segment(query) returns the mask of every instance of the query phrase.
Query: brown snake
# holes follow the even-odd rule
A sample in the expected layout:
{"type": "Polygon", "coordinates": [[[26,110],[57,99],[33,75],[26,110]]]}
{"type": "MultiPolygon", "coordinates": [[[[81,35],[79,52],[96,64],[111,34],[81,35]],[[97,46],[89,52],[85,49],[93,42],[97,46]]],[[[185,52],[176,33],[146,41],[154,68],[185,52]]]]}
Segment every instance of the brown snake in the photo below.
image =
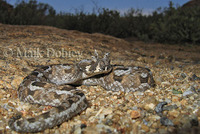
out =
{"type": "Polygon", "coordinates": [[[151,72],[149,69],[141,67],[130,67],[118,66],[110,65],[109,53],[105,54],[103,58],[99,58],[97,53],[95,50],[95,55],[89,60],[83,60],[73,65],[65,64],[54,65],[46,66],[39,68],[35,70],[23,80],[18,89],[18,96],[21,101],[27,102],[32,104],[49,105],[53,106],[53,108],[46,112],[33,118],[22,118],[19,114],[11,118],[8,123],[10,128],[18,132],[38,132],[55,126],[61,124],[66,121],[80,113],[87,108],[88,104],[86,98],[84,94],[81,90],[76,89],[77,86],[82,85],[88,85],[90,86],[99,85],[107,90],[118,91],[131,92],[129,91],[143,90],[147,89],[155,85],[155,83],[151,72]]]}

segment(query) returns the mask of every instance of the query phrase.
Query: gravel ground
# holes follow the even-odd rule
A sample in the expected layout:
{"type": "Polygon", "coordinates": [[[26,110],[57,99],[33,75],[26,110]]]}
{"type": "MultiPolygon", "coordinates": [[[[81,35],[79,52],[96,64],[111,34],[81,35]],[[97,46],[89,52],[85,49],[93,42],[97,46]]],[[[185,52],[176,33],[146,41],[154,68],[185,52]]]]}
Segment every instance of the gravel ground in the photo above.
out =
{"type": "Polygon", "coordinates": [[[95,48],[99,53],[111,52],[111,56],[112,64],[121,64],[129,66],[146,66],[150,68],[153,73],[156,83],[156,87],[152,88],[143,92],[140,91],[128,93],[107,91],[99,86],[90,86],[92,87],[83,86],[77,87],[85,93],[89,103],[89,107],[79,115],[64,123],[51,129],[46,130],[40,133],[67,133],[73,133],[77,134],[82,133],[112,133],[121,133],[148,134],[155,133],[159,134],[170,133],[200,133],[199,127],[200,113],[200,47],[196,46],[169,46],[158,44],[146,44],[136,41],[132,41],[128,42],[124,40],[100,34],[88,34],[75,31],[71,31],[63,30],[51,27],[37,26],[18,26],[4,25],[0,24],[0,105],[0,133],[10,133],[15,134],[16,132],[10,130],[7,123],[10,117],[17,112],[22,112],[24,116],[31,117],[39,114],[51,108],[52,107],[27,104],[19,101],[17,97],[17,88],[24,78],[32,71],[39,66],[52,64],[73,63],[92,56],[95,48]]]}

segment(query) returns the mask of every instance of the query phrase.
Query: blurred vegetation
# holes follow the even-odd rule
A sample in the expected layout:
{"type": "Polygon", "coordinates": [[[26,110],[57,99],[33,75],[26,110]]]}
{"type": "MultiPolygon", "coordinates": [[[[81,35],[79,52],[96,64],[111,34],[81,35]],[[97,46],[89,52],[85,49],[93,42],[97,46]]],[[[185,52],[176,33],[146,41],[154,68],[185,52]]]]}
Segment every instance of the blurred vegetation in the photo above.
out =
{"type": "Polygon", "coordinates": [[[190,43],[195,44],[200,44],[200,6],[184,7],[174,7],[172,2],[169,3],[169,7],[163,8],[164,9],[159,8],[149,15],[144,15],[141,10],[130,9],[122,15],[119,11],[102,8],[103,9],[98,8],[92,13],[85,13],[84,11],[80,11],[73,14],[60,12],[61,13],[56,13],[52,6],[43,3],[39,3],[35,0],[30,0],[26,3],[24,0],[16,2],[15,6],[9,5],[6,0],[0,0],[0,23],[18,25],[47,25],[70,30],[78,30],[83,32],[94,33],[96,32],[111,35],[116,37],[125,38],[132,37],[137,38],[146,42],[154,41],[155,42],[177,44],[175,43],[182,44],[190,43]]]}

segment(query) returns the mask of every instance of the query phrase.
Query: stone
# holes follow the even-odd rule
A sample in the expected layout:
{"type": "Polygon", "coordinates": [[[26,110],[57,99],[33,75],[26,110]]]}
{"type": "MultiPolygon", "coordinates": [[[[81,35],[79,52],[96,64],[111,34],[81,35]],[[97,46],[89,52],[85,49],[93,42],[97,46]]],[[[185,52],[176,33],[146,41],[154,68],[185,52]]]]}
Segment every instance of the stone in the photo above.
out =
{"type": "Polygon", "coordinates": [[[149,120],[154,122],[160,120],[161,117],[157,115],[152,115],[148,117],[149,120]]]}
{"type": "Polygon", "coordinates": [[[180,112],[174,109],[170,111],[169,110],[168,115],[171,116],[175,118],[179,116],[180,112]]]}
{"type": "Polygon", "coordinates": [[[133,110],[132,110],[131,114],[131,118],[134,119],[139,118],[141,115],[139,111],[133,110]]]}
{"type": "Polygon", "coordinates": [[[14,78],[11,83],[12,87],[16,89],[18,88],[20,84],[23,80],[23,77],[17,76],[15,77],[14,78]]]}
{"type": "Polygon", "coordinates": [[[160,120],[161,124],[165,126],[173,126],[174,125],[172,121],[166,117],[162,117],[160,120]]]}
{"type": "Polygon", "coordinates": [[[166,81],[164,82],[162,82],[161,85],[166,86],[170,86],[172,84],[170,82],[166,81]]]}
{"type": "Polygon", "coordinates": [[[180,101],[180,98],[176,96],[172,96],[172,102],[176,102],[180,101]]]}
{"type": "Polygon", "coordinates": [[[183,92],[183,97],[188,96],[193,94],[195,93],[190,90],[186,90],[188,91],[183,92]]]}
{"type": "Polygon", "coordinates": [[[173,105],[166,106],[166,104],[163,108],[163,110],[165,110],[169,111],[175,109],[177,109],[179,107],[175,104],[173,105]]]}
{"type": "Polygon", "coordinates": [[[181,79],[184,79],[188,76],[184,73],[181,73],[181,77],[180,75],[181,79]]]}
{"type": "Polygon", "coordinates": [[[199,78],[196,74],[193,74],[191,80],[195,81],[196,80],[200,80],[200,76],[199,78]]]}
{"type": "Polygon", "coordinates": [[[148,111],[149,110],[154,110],[156,106],[154,103],[148,103],[150,104],[145,104],[144,107],[144,109],[148,111]]]}
{"type": "Polygon", "coordinates": [[[103,110],[101,114],[108,115],[112,113],[113,113],[113,112],[112,108],[107,108],[103,110]]]}
{"type": "Polygon", "coordinates": [[[156,106],[155,111],[158,115],[159,114],[162,113],[163,109],[163,106],[168,104],[166,103],[168,102],[161,102],[156,106]]]}
{"type": "Polygon", "coordinates": [[[145,131],[145,132],[149,132],[150,128],[147,126],[143,124],[141,125],[141,129],[145,131]]]}

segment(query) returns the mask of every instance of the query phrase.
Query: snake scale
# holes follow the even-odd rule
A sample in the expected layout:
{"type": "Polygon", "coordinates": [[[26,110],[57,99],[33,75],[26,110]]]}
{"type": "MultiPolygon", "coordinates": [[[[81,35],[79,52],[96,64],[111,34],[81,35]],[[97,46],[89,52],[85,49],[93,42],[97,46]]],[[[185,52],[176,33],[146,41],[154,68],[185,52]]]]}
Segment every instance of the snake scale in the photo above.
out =
{"type": "Polygon", "coordinates": [[[38,132],[46,130],[44,129],[52,128],[68,120],[74,116],[80,113],[87,108],[88,105],[87,100],[83,92],[75,87],[82,85],[86,85],[90,86],[99,85],[107,90],[118,91],[131,92],[129,91],[143,90],[147,89],[155,85],[152,73],[148,68],[138,67],[128,67],[117,65],[110,65],[109,53],[107,53],[101,58],[99,58],[98,54],[95,50],[95,55],[90,60],[86,59],[72,65],[68,64],[64,64],[45,66],[39,68],[35,70],[23,80],[18,89],[18,96],[21,101],[27,102],[32,104],[49,105],[54,107],[48,111],[37,116],[32,118],[26,118],[19,115],[14,116],[9,120],[8,124],[11,129],[18,132],[38,132]]]}

